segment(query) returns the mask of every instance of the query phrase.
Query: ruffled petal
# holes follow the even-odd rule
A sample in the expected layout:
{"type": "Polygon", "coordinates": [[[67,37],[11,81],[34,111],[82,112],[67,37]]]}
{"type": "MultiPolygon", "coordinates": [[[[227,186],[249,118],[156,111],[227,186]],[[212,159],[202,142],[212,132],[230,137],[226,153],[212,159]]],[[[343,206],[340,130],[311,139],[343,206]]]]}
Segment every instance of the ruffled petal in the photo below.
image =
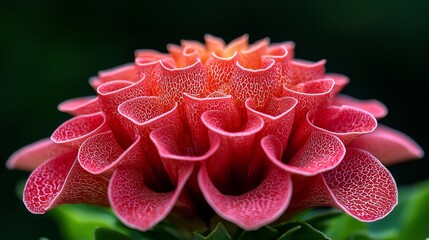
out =
{"type": "Polygon", "coordinates": [[[261,68],[256,70],[243,67],[239,62],[236,63],[236,67],[231,80],[231,90],[234,96],[238,101],[243,102],[247,99],[251,98],[255,101],[257,106],[264,106],[269,99],[273,97],[274,93],[277,92],[280,86],[276,69],[274,66],[275,65],[275,61],[271,59],[264,59],[261,64],[261,68]]]}
{"type": "Polygon", "coordinates": [[[207,111],[201,117],[204,124],[209,130],[209,138],[212,142],[214,138],[220,138],[220,144],[219,149],[213,156],[214,161],[208,161],[208,172],[222,192],[233,192],[237,189],[244,189],[248,182],[254,180],[255,172],[260,172],[260,158],[257,153],[258,143],[257,135],[262,129],[264,125],[263,121],[259,116],[253,115],[249,115],[246,122],[242,124],[224,113],[219,111],[207,111]],[[233,187],[230,183],[234,181],[238,182],[233,187]]]}
{"type": "Polygon", "coordinates": [[[339,165],[343,159],[346,152],[345,148],[341,141],[336,137],[332,135],[324,133],[319,133],[312,133],[307,142],[301,147],[299,151],[295,153],[291,159],[286,159],[287,163],[282,161],[282,147],[278,139],[271,135],[263,138],[261,142],[262,147],[269,159],[280,168],[291,173],[308,176],[312,176],[332,169],[339,165]]]}
{"type": "Polygon", "coordinates": [[[148,139],[150,132],[157,128],[168,125],[172,125],[181,126],[181,123],[178,110],[178,103],[172,103],[166,104],[158,97],[152,96],[150,97],[137,97],[126,101],[119,105],[118,110],[121,115],[125,118],[134,126],[138,129],[143,139],[148,139]]]}
{"type": "Polygon", "coordinates": [[[385,168],[381,162],[368,152],[357,148],[347,148],[346,154],[342,162],[334,169],[309,178],[301,177],[293,179],[295,189],[304,189],[301,191],[294,191],[294,195],[289,209],[297,211],[310,207],[325,206],[332,206],[340,209],[357,219],[361,221],[368,222],[375,221],[384,217],[391,212],[397,204],[398,198],[398,194],[395,181],[389,171],[385,168]]]}
{"type": "Polygon", "coordinates": [[[65,146],[55,143],[50,139],[45,138],[21,148],[11,155],[7,161],[6,166],[10,169],[17,169],[31,171],[46,161],[54,157],[73,151],[74,150],[65,146]]]}
{"type": "Polygon", "coordinates": [[[167,61],[161,60],[161,78],[158,83],[160,93],[160,97],[167,102],[176,102],[181,103],[183,100],[183,91],[197,96],[202,96],[203,93],[205,93],[208,86],[208,79],[207,74],[204,67],[198,58],[192,65],[188,65],[184,67],[174,67],[171,63],[167,61]]]}
{"type": "Polygon", "coordinates": [[[333,91],[334,94],[336,94],[343,90],[346,85],[350,82],[350,79],[346,76],[341,74],[335,73],[328,73],[324,75],[324,78],[329,78],[333,79],[335,83],[333,91]]]}
{"type": "Polygon", "coordinates": [[[139,80],[140,79],[139,77],[136,73],[136,69],[133,63],[129,63],[123,65],[106,70],[99,71],[98,75],[101,81],[104,83],[117,80],[122,80],[135,82],[139,80]]]}
{"type": "Polygon", "coordinates": [[[256,115],[263,119],[264,127],[261,133],[261,136],[273,135],[279,139],[283,147],[282,149],[286,149],[290,134],[292,130],[293,123],[295,114],[295,108],[298,102],[295,98],[287,97],[282,98],[274,98],[263,108],[256,108],[256,103],[251,99],[246,100],[245,104],[247,111],[248,115],[256,115]]]}
{"type": "Polygon", "coordinates": [[[75,161],[76,157],[76,152],[74,151],[49,160],[34,170],[28,179],[24,189],[23,200],[28,210],[35,214],[42,214],[51,209],[59,205],[67,203],[82,203],[95,204],[107,206],[108,204],[107,195],[108,179],[91,174],[81,168],[79,164],[75,161]]]}
{"type": "Polygon", "coordinates": [[[205,164],[203,164],[198,175],[198,182],[201,190],[206,200],[215,211],[219,215],[224,219],[232,222],[245,230],[255,230],[276,220],[287,208],[292,194],[292,182],[288,173],[274,167],[268,172],[266,177],[253,189],[243,194],[235,196],[233,195],[225,195],[218,190],[212,181],[210,177],[205,164]]]}
{"type": "Polygon", "coordinates": [[[268,48],[269,44],[269,38],[265,38],[258,41],[251,45],[246,49],[244,49],[238,52],[240,56],[240,65],[244,67],[244,68],[253,69],[257,69],[261,68],[261,58],[266,52],[268,48]]]}
{"type": "Polygon", "coordinates": [[[336,206],[359,220],[366,222],[374,221],[382,218],[392,211],[397,204],[398,199],[398,195],[395,181],[390,173],[376,158],[366,151],[352,148],[348,148],[345,158],[339,166],[331,171],[323,174],[324,181],[329,189],[334,202],[332,203],[336,206]]]}
{"type": "Polygon", "coordinates": [[[291,61],[292,77],[292,84],[294,85],[306,82],[312,80],[314,80],[324,78],[325,72],[325,68],[326,60],[321,60],[317,62],[313,62],[302,60],[295,59],[291,61]]]}
{"type": "Polygon", "coordinates": [[[275,66],[279,80],[280,84],[284,84],[287,86],[291,85],[292,79],[292,70],[290,64],[290,62],[292,58],[291,54],[288,51],[287,46],[280,44],[276,44],[278,45],[272,45],[267,49],[266,53],[261,57],[264,59],[273,59],[275,62],[275,66]]]}
{"type": "Polygon", "coordinates": [[[249,37],[248,34],[245,34],[233,40],[226,46],[221,56],[222,57],[228,57],[232,56],[235,52],[239,52],[243,50],[248,48],[248,41],[249,37]]]}
{"type": "Polygon", "coordinates": [[[283,84],[283,96],[287,96],[296,98],[298,100],[298,104],[295,109],[296,109],[296,114],[295,119],[297,123],[310,111],[316,109],[321,108],[327,105],[331,102],[333,94],[332,92],[334,87],[335,83],[332,79],[317,79],[319,80],[314,80],[303,83],[297,85],[292,88],[288,88],[283,84]]]}
{"type": "Polygon", "coordinates": [[[147,95],[159,95],[158,82],[161,76],[161,70],[160,59],[172,59],[167,54],[163,54],[156,51],[150,50],[138,50],[135,54],[136,55],[135,62],[136,70],[140,79],[145,78],[143,88],[145,88],[147,92],[147,95]]]}
{"type": "Polygon", "coordinates": [[[204,36],[205,42],[206,47],[208,52],[212,52],[218,55],[222,52],[225,46],[225,43],[223,39],[219,38],[209,34],[205,34],[204,36]]]}
{"type": "Polygon", "coordinates": [[[101,110],[99,104],[98,97],[96,96],[91,96],[87,97],[83,97],[70,99],[63,102],[58,105],[58,110],[64,112],[68,113],[75,116],[79,115],[95,113],[100,111],[101,110]]]}
{"type": "Polygon", "coordinates": [[[78,160],[82,167],[87,171],[93,174],[100,174],[104,173],[110,176],[115,166],[125,158],[127,152],[135,147],[135,144],[132,144],[125,152],[122,148],[117,142],[112,131],[107,131],[109,132],[100,133],[89,138],[84,142],[79,149],[78,160]]]}
{"type": "Polygon", "coordinates": [[[337,105],[339,106],[343,105],[347,105],[355,107],[366,111],[371,113],[375,118],[380,119],[386,116],[388,112],[387,108],[384,104],[379,101],[374,99],[368,100],[361,100],[354,98],[350,96],[340,94],[335,97],[332,103],[333,105],[337,105]]]}
{"type": "Polygon", "coordinates": [[[378,125],[377,129],[373,132],[369,134],[364,135],[350,143],[349,146],[358,148],[363,149],[368,151],[381,161],[383,164],[388,165],[394,164],[403,161],[422,158],[424,156],[424,152],[422,148],[412,139],[408,136],[403,133],[383,125],[378,125]]]}
{"type": "Polygon", "coordinates": [[[173,125],[169,125],[164,127],[159,128],[151,132],[150,138],[155,145],[161,158],[165,161],[168,160],[184,161],[191,162],[198,162],[206,160],[219,148],[219,143],[215,144],[212,143],[210,147],[207,151],[202,153],[195,151],[191,143],[190,144],[190,139],[182,129],[173,125]]]}
{"type": "Polygon", "coordinates": [[[128,147],[133,141],[135,132],[134,128],[131,123],[124,118],[118,111],[118,108],[120,104],[128,100],[141,96],[145,96],[149,94],[149,92],[146,88],[145,77],[137,82],[123,81],[114,81],[106,83],[97,88],[97,93],[99,97],[101,106],[103,111],[106,115],[107,121],[110,128],[114,134],[121,146],[124,148],[128,147]]]}
{"type": "Polygon", "coordinates": [[[109,186],[109,200],[113,210],[122,222],[129,227],[143,231],[148,230],[165,218],[174,206],[187,180],[191,174],[193,169],[193,164],[178,164],[174,162],[165,163],[175,165],[168,168],[175,170],[175,176],[173,190],[159,191],[154,190],[147,184],[148,176],[145,175],[145,160],[144,162],[140,153],[131,154],[127,160],[127,164],[122,164],[117,168],[112,177],[109,186]]]}
{"type": "Polygon", "coordinates": [[[204,151],[208,148],[209,144],[209,140],[207,134],[207,127],[203,123],[201,119],[202,114],[207,111],[211,110],[215,110],[223,112],[227,115],[234,119],[239,120],[240,116],[238,111],[235,106],[231,95],[222,95],[210,97],[202,98],[195,97],[191,95],[184,93],[184,108],[189,129],[194,148],[198,152],[204,151]]]}
{"type": "Polygon", "coordinates": [[[100,112],[96,113],[77,116],[65,122],[58,127],[53,133],[51,137],[51,140],[58,144],[62,144],[69,147],[78,148],[85,140],[94,135],[108,130],[104,113],[100,112]]]}
{"type": "Polygon", "coordinates": [[[90,84],[95,90],[101,85],[104,83],[112,81],[121,80],[136,82],[139,78],[136,72],[136,68],[135,68],[134,64],[130,63],[119,66],[110,69],[99,71],[98,76],[90,79],[90,84]]]}
{"type": "Polygon", "coordinates": [[[347,145],[351,141],[365,134],[367,134],[375,130],[377,126],[377,121],[372,114],[354,107],[344,105],[342,106],[329,106],[307,115],[307,122],[311,124],[312,129],[332,134],[338,137],[347,145]]]}
{"type": "Polygon", "coordinates": [[[212,53],[205,63],[205,69],[207,73],[208,79],[208,90],[212,92],[213,91],[222,91],[229,94],[231,90],[229,85],[232,77],[233,72],[236,66],[236,63],[240,58],[237,52],[236,52],[228,58],[220,57],[216,53],[212,53]]]}

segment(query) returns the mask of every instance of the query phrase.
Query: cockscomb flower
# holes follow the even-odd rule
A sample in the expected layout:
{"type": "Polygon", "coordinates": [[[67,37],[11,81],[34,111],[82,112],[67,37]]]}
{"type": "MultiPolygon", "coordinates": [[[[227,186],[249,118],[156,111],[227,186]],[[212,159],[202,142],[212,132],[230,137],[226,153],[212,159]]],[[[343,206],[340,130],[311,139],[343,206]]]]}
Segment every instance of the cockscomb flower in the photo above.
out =
{"type": "Polygon", "coordinates": [[[150,229],[173,211],[193,213],[203,219],[216,215],[247,230],[253,230],[308,208],[320,206],[333,206],[362,221],[374,221],[387,215],[397,203],[397,188],[394,180],[384,165],[422,157],[423,151],[413,140],[398,131],[377,124],[377,120],[387,114],[386,106],[375,100],[358,100],[338,93],[350,82],[346,76],[325,72],[325,60],[311,62],[294,58],[294,42],[271,43],[268,38],[249,45],[247,34],[226,44],[222,39],[206,34],[205,44],[194,41],[182,41],[180,45],[167,45],[168,54],[146,49],[135,51],[135,62],[101,72],[89,81],[97,95],[67,100],[59,105],[59,110],[74,116],[60,125],[49,139],[44,139],[23,148],[11,156],[7,163],[8,168],[32,171],[25,186],[23,200],[30,213],[41,214],[64,203],[84,203],[110,206],[118,218],[127,226],[143,231],[150,229]]]}

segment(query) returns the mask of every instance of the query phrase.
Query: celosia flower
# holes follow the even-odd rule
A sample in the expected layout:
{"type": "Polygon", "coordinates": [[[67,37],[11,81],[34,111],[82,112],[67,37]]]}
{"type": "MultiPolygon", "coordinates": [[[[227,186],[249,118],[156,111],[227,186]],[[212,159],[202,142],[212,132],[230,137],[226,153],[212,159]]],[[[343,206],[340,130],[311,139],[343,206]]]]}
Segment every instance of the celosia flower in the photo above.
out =
{"type": "Polygon", "coordinates": [[[193,41],[182,41],[181,45],[168,45],[168,53],[146,50],[136,51],[134,63],[101,72],[89,81],[98,96],[71,99],[60,104],[58,109],[75,116],[57,128],[51,137],[25,147],[14,154],[6,163],[9,168],[33,170],[26,183],[23,199],[30,213],[41,214],[63,203],[86,203],[110,206],[121,221],[130,227],[144,231],[149,229],[165,218],[172,210],[191,211],[202,217],[209,217],[215,214],[247,230],[257,229],[280,218],[313,206],[334,206],[362,221],[374,221],[387,215],[397,203],[397,190],[394,179],[383,165],[420,157],[424,153],[412,139],[394,130],[377,124],[377,119],[386,115],[387,111],[384,105],[375,100],[363,101],[338,94],[349,81],[344,75],[325,73],[325,60],[312,62],[294,59],[294,42],[271,44],[266,38],[249,46],[247,34],[226,45],[222,39],[207,35],[204,44],[193,41]]]}

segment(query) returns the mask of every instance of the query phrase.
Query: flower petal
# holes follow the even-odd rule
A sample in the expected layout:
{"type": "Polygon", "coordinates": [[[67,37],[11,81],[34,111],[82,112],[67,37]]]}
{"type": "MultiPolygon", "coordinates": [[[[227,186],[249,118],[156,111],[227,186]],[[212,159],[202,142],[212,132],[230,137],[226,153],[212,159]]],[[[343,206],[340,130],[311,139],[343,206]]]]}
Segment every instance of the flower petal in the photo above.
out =
{"type": "Polygon", "coordinates": [[[207,73],[208,79],[208,87],[209,91],[222,91],[226,93],[230,93],[230,86],[229,86],[236,63],[240,58],[237,52],[227,58],[221,57],[214,53],[211,54],[205,63],[205,69],[207,73]]]}
{"type": "Polygon", "coordinates": [[[265,38],[258,41],[251,45],[246,49],[244,49],[238,52],[240,56],[240,62],[239,60],[240,65],[244,67],[244,68],[253,69],[257,69],[261,68],[261,58],[266,52],[268,48],[269,44],[269,38],[265,38]]]}
{"type": "Polygon", "coordinates": [[[296,98],[298,100],[298,104],[295,109],[296,113],[295,119],[297,123],[306,115],[308,111],[324,107],[332,100],[332,93],[335,82],[331,79],[319,79],[315,80],[309,81],[299,84],[292,88],[288,88],[283,84],[283,96],[287,96],[296,98]]]}
{"type": "Polygon", "coordinates": [[[247,49],[248,45],[248,41],[249,37],[247,34],[245,34],[233,40],[226,46],[221,57],[228,57],[232,56],[235,52],[239,52],[242,50],[247,49]]]}
{"type": "Polygon", "coordinates": [[[80,165],[75,161],[76,157],[76,152],[75,151],[61,155],[46,162],[41,165],[35,170],[31,174],[28,179],[24,189],[23,200],[28,210],[35,214],[42,214],[51,209],[59,205],[67,203],[83,203],[103,205],[108,205],[107,196],[107,192],[108,180],[102,177],[90,174],[80,167],[80,165]]]}
{"type": "Polygon", "coordinates": [[[332,206],[341,209],[353,217],[361,221],[368,222],[375,221],[384,217],[391,212],[397,204],[398,198],[398,194],[395,181],[390,173],[381,163],[381,162],[368,152],[357,148],[347,148],[346,154],[342,162],[334,169],[312,177],[305,177],[299,176],[293,179],[295,189],[305,189],[302,191],[295,191],[289,209],[295,212],[309,207],[328,206],[332,206]]]}
{"type": "Polygon", "coordinates": [[[89,138],[84,142],[79,149],[78,160],[82,167],[87,171],[93,174],[99,174],[107,172],[111,173],[113,166],[119,162],[124,151],[121,147],[117,142],[112,132],[108,131],[109,132],[100,133],[89,138]]]}
{"type": "Polygon", "coordinates": [[[138,128],[143,139],[148,139],[150,132],[159,127],[172,124],[172,125],[181,126],[178,110],[178,104],[176,103],[165,104],[159,97],[152,96],[148,97],[147,96],[143,97],[137,97],[126,101],[119,105],[118,110],[120,114],[138,128]]]}
{"type": "Polygon", "coordinates": [[[175,167],[175,174],[176,176],[174,189],[166,192],[160,192],[152,190],[146,183],[148,176],[144,175],[145,162],[141,160],[141,155],[136,154],[128,156],[133,159],[126,160],[131,164],[121,164],[114,173],[109,184],[109,198],[112,208],[115,213],[124,224],[132,228],[144,231],[148,230],[165,218],[174,206],[187,180],[191,174],[194,166],[190,164],[184,165],[179,165],[175,167]]]}
{"type": "Polygon", "coordinates": [[[257,106],[264,106],[269,99],[272,98],[274,93],[278,90],[280,86],[276,69],[274,66],[275,65],[275,61],[271,59],[264,59],[261,64],[261,68],[256,70],[247,68],[243,66],[238,62],[236,62],[236,67],[231,80],[231,91],[234,96],[238,101],[243,102],[249,98],[251,98],[255,101],[257,106]]]}
{"type": "Polygon", "coordinates": [[[166,159],[180,161],[188,161],[190,162],[203,161],[209,158],[218,148],[220,144],[211,144],[210,148],[205,152],[201,153],[194,150],[189,138],[184,131],[176,126],[172,125],[169,125],[164,127],[159,128],[151,132],[150,137],[153,142],[157,148],[158,152],[162,159],[166,159]]]}
{"type": "Polygon", "coordinates": [[[286,148],[292,128],[295,114],[295,110],[294,109],[299,102],[294,98],[288,97],[283,98],[274,98],[263,108],[255,108],[256,106],[255,102],[251,99],[246,100],[245,104],[248,114],[249,115],[253,114],[261,117],[264,123],[264,127],[261,134],[262,136],[266,136],[271,134],[278,138],[281,142],[284,150],[286,148]]]}
{"type": "Polygon", "coordinates": [[[335,73],[326,73],[324,76],[324,78],[329,78],[333,79],[335,83],[333,91],[335,95],[336,94],[340,92],[340,91],[344,89],[344,88],[350,81],[350,79],[346,76],[341,74],[335,73]]]}
{"type": "Polygon", "coordinates": [[[158,83],[161,98],[168,102],[176,102],[181,103],[183,99],[183,91],[197,96],[201,96],[206,91],[208,82],[207,74],[204,67],[198,58],[193,64],[183,67],[176,67],[167,61],[161,60],[161,78],[158,83]]]}
{"type": "Polygon", "coordinates": [[[316,130],[332,134],[338,137],[347,145],[351,141],[362,135],[367,134],[375,130],[377,126],[377,121],[372,114],[354,107],[344,105],[342,106],[329,106],[314,112],[307,114],[307,122],[310,123],[311,127],[316,130]]]}
{"type": "Polygon", "coordinates": [[[218,55],[222,52],[225,46],[225,43],[223,39],[213,36],[209,34],[205,34],[204,36],[205,42],[206,47],[208,52],[213,52],[218,55]]]}
{"type": "Polygon", "coordinates": [[[58,127],[53,133],[51,137],[51,140],[58,144],[62,144],[69,147],[77,148],[88,138],[94,135],[108,130],[104,113],[100,112],[96,113],[77,116],[65,122],[58,127]]]}
{"type": "Polygon", "coordinates": [[[273,59],[275,62],[275,66],[279,79],[280,84],[285,84],[286,86],[290,86],[292,81],[292,70],[290,64],[292,57],[287,48],[287,46],[279,44],[277,45],[272,45],[267,49],[266,53],[261,57],[264,59],[273,59]]]}
{"type": "Polygon", "coordinates": [[[10,169],[17,169],[31,171],[37,167],[44,162],[52,158],[60,155],[65,154],[73,150],[73,149],[66,147],[66,146],[54,143],[51,139],[45,138],[21,148],[11,155],[7,161],[6,166],[10,169]]]}
{"type": "Polygon", "coordinates": [[[388,112],[387,108],[384,104],[379,101],[374,99],[368,100],[361,100],[354,98],[350,96],[339,94],[341,95],[336,95],[332,104],[335,105],[341,106],[342,105],[347,105],[351,106],[370,112],[375,118],[380,119],[386,116],[388,112]]]}
{"type": "Polygon", "coordinates": [[[253,115],[249,115],[246,122],[241,127],[241,123],[222,112],[218,111],[206,111],[201,117],[204,124],[209,130],[209,138],[212,142],[217,136],[220,140],[220,146],[218,151],[214,154],[213,161],[208,161],[208,171],[216,182],[217,186],[221,186],[223,191],[230,191],[229,187],[236,188],[240,185],[230,186],[231,178],[233,178],[245,186],[249,177],[254,175],[253,171],[260,171],[260,169],[253,170],[252,165],[260,166],[255,161],[260,161],[255,152],[258,142],[257,134],[261,131],[264,125],[263,121],[259,116],[253,115]]]}
{"type": "Polygon", "coordinates": [[[349,146],[367,150],[377,158],[384,164],[389,165],[397,163],[403,161],[422,158],[424,156],[424,152],[420,146],[412,139],[403,133],[383,125],[378,125],[377,129],[373,132],[369,134],[364,135],[350,143],[349,146]]]}
{"type": "Polygon", "coordinates": [[[313,176],[320,173],[325,172],[334,168],[343,160],[346,150],[341,141],[336,136],[324,133],[316,132],[311,134],[308,140],[302,148],[297,152],[293,156],[288,162],[282,162],[282,147],[278,139],[271,135],[263,138],[261,142],[262,147],[269,159],[280,168],[291,173],[308,176],[313,176]]]}
{"type": "Polygon", "coordinates": [[[198,182],[201,190],[206,200],[219,216],[231,222],[246,230],[255,230],[276,220],[285,210],[288,206],[292,194],[292,182],[288,173],[274,167],[270,171],[260,184],[255,188],[241,195],[236,196],[223,194],[214,185],[210,177],[205,164],[203,164],[198,175],[198,182]]]}
{"type": "Polygon", "coordinates": [[[360,149],[348,148],[345,158],[339,166],[331,171],[324,173],[323,177],[331,193],[335,205],[360,221],[368,222],[377,220],[382,218],[392,211],[397,204],[398,196],[396,185],[392,176],[388,170],[373,156],[369,153],[360,149]]]}
{"type": "Polygon", "coordinates": [[[131,123],[124,118],[118,111],[118,108],[120,104],[128,100],[141,96],[145,96],[149,94],[149,91],[145,87],[146,85],[145,78],[143,78],[135,83],[128,81],[114,81],[106,83],[102,85],[97,88],[97,93],[99,97],[101,106],[106,115],[107,120],[110,128],[115,135],[122,147],[125,148],[132,144],[134,136],[134,128],[131,123]]]}
{"type": "Polygon", "coordinates": [[[97,96],[91,96],[87,97],[83,97],[70,99],[63,102],[58,105],[58,110],[64,112],[68,113],[75,116],[77,115],[81,115],[86,114],[95,113],[100,111],[99,101],[97,96]]]}
{"type": "Polygon", "coordinates": [[[136,69],[133,63],[129,63],[120,66],[105,70],[99,71],[98,75],[101,81],[104,83],[117,80],[122,80],[135,82],[139,80],[140,79],[136,73],[136,69]]]}
{"type": "Polygon", "coordinates": [[[99,71],[98,76],[90,79],[90,85],[94,88],[92,89],[97,89],[101,84],[112,81],[118,80],[122,80],[135,82],[139,79],[140,79],[136,73],[136,71],[135,67],[132,63],[128,63],[120,66],[115,67],[110,69],[99,71]]]}
{"type": "Polygon", "coordinates": [[[215,110],[223,112],[227,115],[234,119],[239,120],[240,116],[238,111],[235,106],[231,95],[224,95],[202,98],[195,97],[184,92],[184,108],[186,116],[187,122],[195,150],[198,152],[205,151],[205,149],[208,149],[209,144],[209,140],[207,134],[207,127],[203,123],[201,119],[202,114],[207,111],[211,110],[215,110]]]}
{"type": "Polygon", "coordinates": [[[321,60],[317,62],[312,62],[303,60],[295,59],[291,61],[292,77],[292,84],[294,85],[306,82],[312,80],[314,80],[324,78],[326,60],[321,60]]]}

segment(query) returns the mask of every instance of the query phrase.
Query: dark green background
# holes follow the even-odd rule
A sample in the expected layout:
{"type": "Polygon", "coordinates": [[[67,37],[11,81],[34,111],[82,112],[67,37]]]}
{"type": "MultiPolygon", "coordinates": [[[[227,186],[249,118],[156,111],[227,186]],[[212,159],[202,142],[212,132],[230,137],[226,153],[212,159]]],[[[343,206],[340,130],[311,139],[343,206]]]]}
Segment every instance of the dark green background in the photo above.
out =
{"type": "MultiPolygon", "coordinates": [[[[296,57],[312,60],[327,59],[327,72],[338,72],[350,76],[351,83],[344,92],[358,98],[377,98],[389,106],[389,115],[380,122],[407,133],[428,150],[428,131],[427,120],[429,87],[428,66],[429,46],[429,2],[425,0],[409,1],[391,0],[329,1],[233,1],[229,0],[207,1],[139,1],[135,3],[124,1],[108,2],[78,1],[29,1],[3,1],[0,5],[1,146],[0,159],[1,194],[3,211],[0,235],[1,239],[37,239],[43,236],[58,239],[55,226],[47,217],[29,214],[13,190],[17,181],[27,178],[28,173],[5,170],[4,161],[18,148],[41,138],[49,136],[56,127],[70,117],[56,110],[57,104],[69,98],[94,94],[86,81],[98,71],[133,61],[133,51],[144,47],[164,51],[167,43],[179,43],[180,39],[193,39],[202,41],[204,33],[210,33],[229,41],[245,33],[249,33],[251,42],[269,36],[273,42],[292,40],[296,43],[296,57]]],[[[411,184],[429,178],[428,157],[421,160],[405,163],[390,167],[399,185],[411,184]]]]}

